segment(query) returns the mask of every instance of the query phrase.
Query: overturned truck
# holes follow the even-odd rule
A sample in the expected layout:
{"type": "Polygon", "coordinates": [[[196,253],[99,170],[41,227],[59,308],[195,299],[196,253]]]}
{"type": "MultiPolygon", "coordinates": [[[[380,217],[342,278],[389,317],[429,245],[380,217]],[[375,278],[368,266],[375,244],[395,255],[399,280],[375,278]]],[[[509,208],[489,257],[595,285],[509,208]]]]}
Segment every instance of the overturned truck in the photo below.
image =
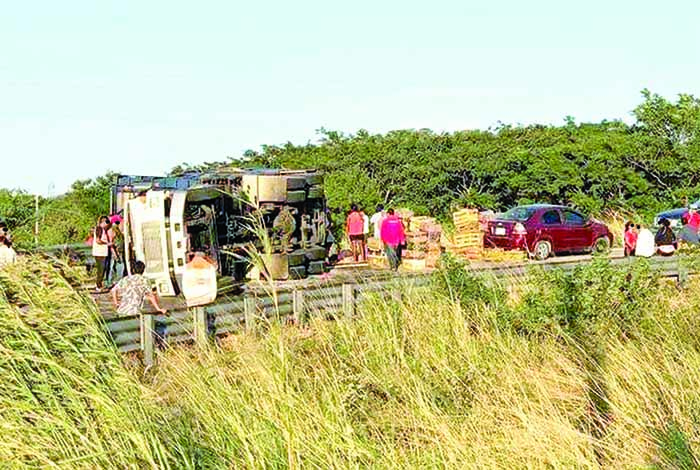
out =
{"type": "Polygon", "coordinates": [[[196,256],[206,256],[216,267],[218,276],[241,282],[257,272],[261,265],[254,260],[264,258],[263,268],[273,279],[280,280],[305,278],[309,275],[322,274],[326,268],[328,250],[332,241],[329,228],[330,219],[327,215],[321,174],[312,170],[297,171],[285,170],[229,170],[215,173],[190,172],[178,177],[119,176],[112,192],[112,211],[123,216],[125,247],[128,271],[137,259],[146,265],[145,275],[152,280],[159,294],[165,296],[178,295],[181,289],[183,275],[189,262],[196,256]]]}

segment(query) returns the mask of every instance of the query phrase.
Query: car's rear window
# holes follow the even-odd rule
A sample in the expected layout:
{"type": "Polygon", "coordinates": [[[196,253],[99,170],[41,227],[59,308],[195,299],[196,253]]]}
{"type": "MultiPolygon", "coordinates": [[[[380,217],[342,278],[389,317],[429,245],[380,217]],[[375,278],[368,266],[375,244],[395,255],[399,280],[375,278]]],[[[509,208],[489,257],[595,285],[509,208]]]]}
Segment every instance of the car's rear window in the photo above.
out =
{"type": "Polygon", "coordinates": [[[530,207],[517,207],[508,211],[504,214],[503,218],[507,220],[513,220],[521,222],[527,221],[534,213],[537,209],[530,207]]]}

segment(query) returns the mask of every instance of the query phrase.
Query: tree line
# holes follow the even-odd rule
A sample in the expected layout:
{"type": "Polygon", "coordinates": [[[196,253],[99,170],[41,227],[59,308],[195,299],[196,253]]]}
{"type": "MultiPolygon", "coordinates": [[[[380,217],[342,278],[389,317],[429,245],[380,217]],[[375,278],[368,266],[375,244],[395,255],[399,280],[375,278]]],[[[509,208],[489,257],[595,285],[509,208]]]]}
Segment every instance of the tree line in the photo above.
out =
{"type": "MultiPolygon", "coordinates": [[[[445,219],[454,207],[471,206],[499,211],[518,204],[540,202],[566,204],[595,215],[610,210],[638,213],[645,216],[700,198],[700,100],[691,95],[681,93],[674,102],[644,89],[641,103],[633,110],[634,122],[604,121],[597,123],[577,123],[569,116],[561,126],[545,125],[516,126],[501,124],[491,129],[437,133],[428,129],[391,131],[385,134],[373,134],[361,129],[352,135],[321,128],[318,143],[263,145],[259,151],[249,150],[242,157],[194,166],[183,164],[171,170],[172,176],[191,169],[212,170],[234,166],[300,169],[315,168],[324,171],[326,197],[331,208],[343,212],[352,202],[371,210],[378,204],[407,207],[421,214],[429,214],[445,219]]],[[[98,216],[109,210],[109,188],[114,176],[110,174],[95,179],[76,182],[66,195],[41,200],[40,244],[56,244],[82,240],[98,216]]],[[[20,191],[0,190],[0,218],[4,218],[23,243],[31,239],[34,216],[34,197],[20,191]]]]}

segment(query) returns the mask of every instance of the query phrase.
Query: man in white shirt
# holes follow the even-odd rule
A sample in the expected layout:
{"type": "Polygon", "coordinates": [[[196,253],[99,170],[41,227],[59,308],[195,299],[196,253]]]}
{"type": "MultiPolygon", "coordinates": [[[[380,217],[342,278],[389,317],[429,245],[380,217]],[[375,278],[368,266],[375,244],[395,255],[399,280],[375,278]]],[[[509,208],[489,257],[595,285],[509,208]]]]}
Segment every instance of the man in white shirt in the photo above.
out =
{"type": "Polygon", "coordinates": [[[373,237],[377,239],[381,239],[381,227],[382,221],[387,217],[382,204],[377,205],[375,214],[370,218],[370,222],[373,227],[373,237]]]}

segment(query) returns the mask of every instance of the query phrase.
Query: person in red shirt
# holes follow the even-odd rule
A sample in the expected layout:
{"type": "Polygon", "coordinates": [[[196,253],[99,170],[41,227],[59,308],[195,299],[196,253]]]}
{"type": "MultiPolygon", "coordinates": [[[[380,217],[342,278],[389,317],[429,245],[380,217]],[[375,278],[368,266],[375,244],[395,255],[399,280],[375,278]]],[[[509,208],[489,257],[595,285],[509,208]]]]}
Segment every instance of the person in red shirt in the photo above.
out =
{"type": "Polygon", "coordinates": [[[365,243],[364,230],[365,224],[363,214],[358,209],[357,205],[353,204],[346,221],[346,232],[349,237],[355,262],[357,262],[361,259],[365,262],[365,243]]]}
{"type": "Polygon", "coordinates": [[[689,210],[688,224],[687,225],[693,230],[697,233],[700,229],[700,215],[696,207],[691,207],[689,210]]]}
{"type": "Polygon", "coordinates": [[[638,235],[635,224],[629,221],[625,224],[624,239],[624,256],[634,256],[635,254],[636,246],[638,235]]]}
{"type": "Polygon", "coordinates": [[[400,261],[400,257],[398,252],[400,246],[404,244],[406,240],[405,233],[402,221],[395,214],[393,209],[389,209],[386,216],[381,223],[381,237],[390,266],[393,271],[397,271],[400,261]]]}

